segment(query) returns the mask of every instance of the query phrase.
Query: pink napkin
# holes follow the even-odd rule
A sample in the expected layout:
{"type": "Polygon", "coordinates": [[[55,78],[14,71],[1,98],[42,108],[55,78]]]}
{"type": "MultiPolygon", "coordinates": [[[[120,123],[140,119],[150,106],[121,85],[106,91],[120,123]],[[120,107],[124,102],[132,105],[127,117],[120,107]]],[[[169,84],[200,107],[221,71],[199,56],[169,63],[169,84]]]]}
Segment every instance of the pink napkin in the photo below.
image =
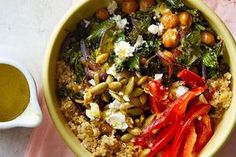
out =
{"type": "MultiPolygon", "coordinates": [[[[58,134],[49,116],[44,99],[42,94],[41,92],[39,97],[44,116],[43,123],[38,127],[33,130],[25,153],[25,157],[54,157],[52,156],[59,157],[73,157],[75,156],[70,150],[64,143],[60,136],[58,134]]],[[[234,18],[236,11],[235,13],[236,7],[236,0],[205,0],[205,1],[222,19],[226,24],[227,26],[231,31],[234,37],[235,39],[236,37],[236,18],[234,18]]]]}

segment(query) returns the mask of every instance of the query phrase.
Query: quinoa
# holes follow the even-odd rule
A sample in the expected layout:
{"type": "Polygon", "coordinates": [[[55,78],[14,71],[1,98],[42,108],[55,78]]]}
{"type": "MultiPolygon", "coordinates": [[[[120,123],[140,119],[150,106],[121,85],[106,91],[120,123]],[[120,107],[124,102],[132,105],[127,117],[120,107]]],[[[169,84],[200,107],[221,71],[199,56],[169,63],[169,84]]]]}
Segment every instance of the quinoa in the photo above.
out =
{"type": "MultiPolygon", "coordinates": [[[[109,134],[104,134],[100,131],[99,127],[102,123],[99,121],[88,121],[90,120],[79,112],[74,103],[68,96],[66,98],[58,100],[61,106],[61,110],[68,122],[68,124],[72,131],[75,135],[78,140],[80,140],[82,145],[95,156],[105,156],[110,157],[114,156],[121,157],[130,157],[134,156],[135,149],[132,143],[124,143],[114,136],[116,132],[113,128],[109,134]]],[[[74,90],[75,87],[78,87],[78,84],[74,81],[75,77],[74,72],[70,69],[69,65],[62,61],[57,61],[57,81],[58,87],[62,87],[62,86],[66,85],[67,89],[74,90]]]]}
{"type": "Polygon", "coordinates": [[[219,121],[222,117],[226,109],[227,110],[230,106],[233,94],[230,87],[231,83],[231,74],[227,72],[222,77],[215,80],[208,80],[208,85],[214,92],[212,100],[211,99],[210,103],[213,107],[214,112],[212,112],[211,116],[217,121],[219,121]]]}

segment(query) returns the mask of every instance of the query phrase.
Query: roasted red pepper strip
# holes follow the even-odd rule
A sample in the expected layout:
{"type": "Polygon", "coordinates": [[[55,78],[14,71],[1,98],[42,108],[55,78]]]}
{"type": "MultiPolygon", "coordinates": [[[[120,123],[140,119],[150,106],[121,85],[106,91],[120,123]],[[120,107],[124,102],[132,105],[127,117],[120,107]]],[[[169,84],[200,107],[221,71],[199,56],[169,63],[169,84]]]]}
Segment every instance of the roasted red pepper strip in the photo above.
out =
{"type": "Polygon", "coordinates": [[[209,104],[200,104],[198,105],[192,105],[188,111],[184,121],[183,122],[177,130],[175,137],[172,144],[171,154],[170,156],[172,157],[176,157],[178,153],[179,149],[179,147],[182,141],[190,127],[193,120],[199,116],[203,115],[208,113],[211,107],[209,104]]]}
{"type": "Polygon", "coordinates": [[[148,142],[151,137],[160,129],[172,122],[176,122],[177,120],[181,119],[183,115],[185,112],[188,102],[195,97],[203,92],[204,92],[205,88],[200,88],[198,89],[200,90],[196,89],[192,91],[189,91],[184,94],[177,99],[171,104],[169,108],[168,108],[161,114],[160,118],[158,118],[154,119],[152,123],[146,128],[144,129],[143,133],[135,138],[134,143],[135,145],[139,145],[144,147],[148,145],[148,142]]]}
{"type": "Polygon", "coordinates": [[[184,144],[183,155],[183,157],[192,157],[194,156],[193,152],[194,154],[194,148],[197,138],[196,130],[195,129],[195,125],[194,127],[193,122],[190,127],[189,131],[187,135],[186,140],[184,144]]]}
{"type": "Polygon", "coordinates": [[[156,155],[157,153],[158,152],[166,146],[170,140],[174,137],[176,130],[178,127],[178,123],[176,123],[170,126],[168,126],[162,130],[158,133],[156,139],[155,137],[155,141],[150,145],[152,145],[149,155],[148,153],[148,157],[152,157],[156,155]]]}
{"type": "Polygon", "coordinates": [[[187,84],[193,88],[200,87],[200,86],[204,86],[205,84],[205,83],[204,79],[195,73],[187,69],[185,69],[183,70],[177,74],[177,78],[178,77],[183,80],[184,80],[186,84],[187,84]]]}
{"type": "Polygon", "coordinates": [[[201,120],[196,122],[197,137],[197,141],[195,146],[195,150],[196,152],[200,152],[203,147],[205,146],[212,136],[213,134],[212,126],[210,117],[208,116],[210,115],[204,115],[201,120]]]}
{"type": "Polygon", "coordinates": [[[168,146],[164,146],[166,147],[164,148],[162,153],[161,156],[162,157],[170,157],[169,154],[170,154],[171,146],[170,145],[166,145],[168,146]]]}
{"type": "Polygon", "coordinates": [[[153,81],[150,81],[147,85],[148,88],[150,93],[149,100],[150,107],[153,114],[157,113],[161,113],[166,107],[169,102],[167,95],[168,97],[168,91],[160,82],[156,80],[151,80],[153,81]]]}

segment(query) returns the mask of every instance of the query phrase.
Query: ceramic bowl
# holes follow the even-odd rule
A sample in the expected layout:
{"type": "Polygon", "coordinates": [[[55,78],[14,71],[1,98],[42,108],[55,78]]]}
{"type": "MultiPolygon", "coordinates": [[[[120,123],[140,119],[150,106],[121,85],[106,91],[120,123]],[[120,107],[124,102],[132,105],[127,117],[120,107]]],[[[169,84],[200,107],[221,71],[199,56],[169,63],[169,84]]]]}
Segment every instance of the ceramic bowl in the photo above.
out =
{"type": "MultiPolygon", "coordinates": [[[[58,131],[66,143],[77,156],[86,157],[92,156],[80,143],[72,132],[68,126],[66,121],[60,110],[56,95],[56,77],[56,63],[60,50],[61,45],[69,31],[74,30],[76,25],[78,21],[82,19],[93,15],[97,9],[107,6],[109,0],[99,0],[99,4],[97,0],[82,0],[78,1],[77,5],[69,10],[68,12],[60,22],[57,27],[54,31],[47,49],[44,65],[43,83],[45,96],[50,115],[54,122],[58,131]]],[[[215,30],[220,37],[224,40],[227,53],[224,54],[226,59],[228,63],[231,68],[232,78],[232,89],[234,94],[236,93],[236,87],[235,83],[236,73],[236,66],[232,64],[236,63],[236,47],[235,42],[232,36],[224,24],[216,14],[201,0],[185,0],[184,2],[190,7],[199,9],[215,30]]],[[[204,157],[209,157],[214,155],[222,146],[225,142],[227,138],[230,134],[234,126],[236,118],[236,98],[235,94],[233,95],[232,103],[229,109],[225,113],[222,120],[217,127],[213,136],[211,139],[201,152],[199,156],[204,157]]]]}

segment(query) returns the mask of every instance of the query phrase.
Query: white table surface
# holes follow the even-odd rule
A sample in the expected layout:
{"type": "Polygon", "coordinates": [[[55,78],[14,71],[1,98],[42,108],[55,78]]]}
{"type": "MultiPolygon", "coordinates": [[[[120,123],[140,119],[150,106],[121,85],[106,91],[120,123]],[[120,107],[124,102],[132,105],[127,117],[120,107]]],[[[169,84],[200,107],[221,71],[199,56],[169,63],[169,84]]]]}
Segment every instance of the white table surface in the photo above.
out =
{"type": "MultiPolygon", "coordinates": [[[[45,53],[46,46],[53,29],[60,19],[65,13],[73,4],[74,0],[0,0],[0,57],[9,57],[13,59],[26,66],[30,71],[34,77],[40,90],[42,83],[41,75],[42,75],[43,58],[45,53]]],[[[24,153],[31,131],[31,129],[23,128],[16,128],[8,130],[0,131],[0,157],[22,157],[24,153]]],[[[231,137],[224,147],[219,153],[216,157],[236,157],[236,151],[235,147],[236,143],[236,131],[231,137]]]]}

